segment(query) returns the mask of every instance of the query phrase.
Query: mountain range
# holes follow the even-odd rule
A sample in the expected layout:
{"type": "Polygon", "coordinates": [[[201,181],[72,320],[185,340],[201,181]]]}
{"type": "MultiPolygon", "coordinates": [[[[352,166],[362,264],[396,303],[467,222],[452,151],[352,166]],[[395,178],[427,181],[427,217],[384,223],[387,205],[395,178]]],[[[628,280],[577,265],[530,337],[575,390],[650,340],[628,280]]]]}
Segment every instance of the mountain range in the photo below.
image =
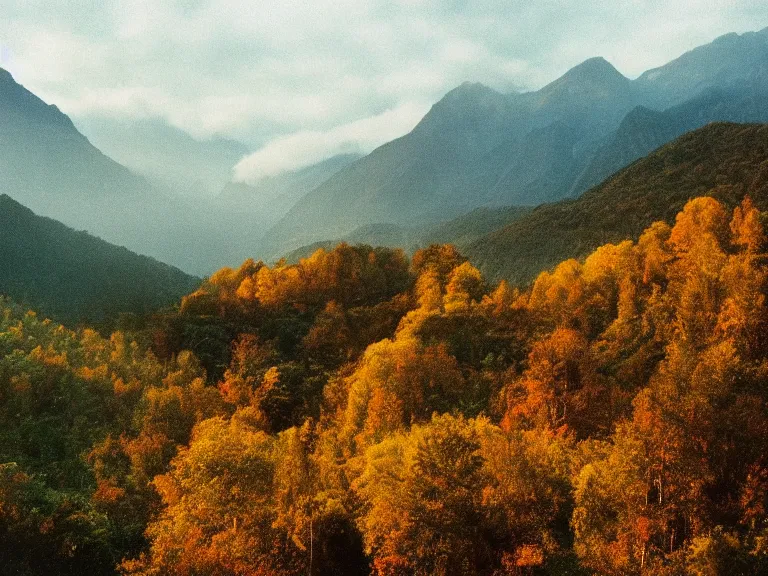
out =
{"type": "Polygon", "coordinates": [[[194,138],[179,128],[174,127],[159,119],[119,120],[106,117],[86,116],[74,118],[75,125],[98,148],[107,155],[136,173],[145,177],[155,185],[177,191],[182,195],[197,198],[209,198],[217,195],[231,178],[232,168],[249,150],[245,144],[228,138],[216,137],[203,140],[194,138]]]}
{"type": "Polygon", "coordinates": [[[589,59],[536,92],[503,94],[480,84],[463,84],[438,101],[412,132],[381,147],[341,171],[301,199],[271,232],[263,253],[273,256],[313,241],[342,237],[359,227],[376,222],[408,226],[446,220],[480,206],[533,205],[576,196],[625,165],[679,135],[713,121],[768,122],[768,28],[758,32],[725,35],[631,81],[602,58],[589,59]]]}
{"type": "Polygon", "coordinates": [[[7,71],[0,69],[0,166],[0,193],[5,193],[41,215],[52,217],[73,228],[85,230],[108,241],[172,264],[189,272],[206,273],[220,263],[227,238],[204,205],[157,187],[105,155],[77,130],[71,120],[54,105],[49,105],[16,82],[7,71]]]}
{"type": "MultiPolygon", "coordinates": [[[[768,114],[768,28],[758,32],[725,35],[631,81],[601,57],[587,60],[536,92],[503,94],[481,84],[465,83],[444,95],[409,134],[387,143],[364,157],[340,156],[317,165],[248,184],[227,182],[219,194],[213,192],[228,177],[224,167],[246,150],[240,143],[220,140],[200,143],[171,128],[147,123],[129,127],[121,143],[100,137],[99,144],[131,167],[118,163],[92,144],[56,106],[47,104],[13,80],[9,73],[0,69],[0,193],[6,193],[37,213],[202,276],[250,256],[270,261],[309,244],[343,239],[415,246],[427,241],[428,232],[482,208],[463,232],[458,224],[455,238],[442,234],[440,241],[454,241],[467,246],[488,232],[510,223],[494,211],[499,208],[532,206],[578,196],[629,164],[680,135],[715,121],[767,122],[768,114]],[[166,144],[170,154],[184,158],[174,163],[154,153],[166,144]],[[157,139],[152,151],[133,150],[139,142],[157,139]],[[202,182],[207,193],[188,193],[202,182]]],[[[92,125],[87,129],[94,134],[100,131],[92,125]]]]}

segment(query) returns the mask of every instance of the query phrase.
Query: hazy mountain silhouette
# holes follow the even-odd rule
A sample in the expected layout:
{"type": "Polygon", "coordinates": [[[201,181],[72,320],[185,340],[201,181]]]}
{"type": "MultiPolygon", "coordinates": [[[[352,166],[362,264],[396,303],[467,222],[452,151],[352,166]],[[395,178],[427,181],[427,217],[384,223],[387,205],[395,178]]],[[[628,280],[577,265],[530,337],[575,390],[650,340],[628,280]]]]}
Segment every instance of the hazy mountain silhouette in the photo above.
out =
{"type": "Polygon", "coordinates": [[[768,27],[758,32],[750,32],[739,35],[735,33],[726,34],[705,45],[695,48],[663,66],[646,71],[633,84],[643,100],[649,107],[664,109],[681,103],[698,95],[709,88],[720,87],[727,87],[747,81],[752,82],[758,80],[764,89],[768,86],[768,27]]]}
{"type": "Polygon", "coordinates": [[[0,292],[18,302],[59,320],[69,322],[100,322],[115,318],[120,313],[146,313],[177,302],[180,297],[196,287],[199,280],[163,263],[108,243],[84,232],[78,232],[54,220],[36,215],[7,195],[0,193],[0,292]]]}
{"type": "MultiPolygon", "coordinates": [[[[482,207],[533,205],[575,196],[672,138],[712,121],[760,122],[768,120],[768,31],[723,36],[631,81],[601,57],[586,60],[537,92],[503,94],[480,84],[464,83],[439,100],[411,132],[358,159],[342,157],[295,172],[265,179],[253,186],[229,183],[215,200],[182,198],[166,192],[98,151],[55,106],[48,105],[15,82],[7,71],[0,72],[0,168],[3,189],[37,212],[201,275],[250,255],[270,260],[298,247],[363,231],[362,238],[395,237],[394,229],[424,230],[482,207]]],[[[152,179],[158,179],[164,162],[168,164],[167,180],[193,182],[221,178],[225,165],[240,153],[236,142],[198,143],[176,133],[167,157],[187,156],[175,164],[159,155],[152,179]],[[190,163],[207,149],[212,157],[191,167],[190,163]]],[[[132,162],[149,166],[143,152],[132,152],[132,162]]],[[[128,147],[139,136],[127,134],[124,141],[128,147]]]]}
{"type": "Polygon", "coordinates": [[[85,230],[106,240],[152,256],[191,272],[206,273],[220,265],[222,249],[228,244],[227,238],[204,205],[163,192],[100,152],[75,127],[71,120],[54,105],[48,105],[15,81],[7,71],[0,70],[0,173],[0,193],[7,193],[39,214],[56,218],[71,227],[85,230]]]}
{"type": "Polygon", "coordinates": [[[768,122],[768,90],[755,83],[746,83],[728,89],[710,88],[699,96],[661,112],[642,107],[638,107],[627,115],[611,139],[598,150],[588,167],[575,184],[571,195],[575,196],[598,184],[618,170],[664,144],[685,133],[716,121],[741,122],[768,122]]]}
{"type": "Polygon", "coordinates": [[[663,143],[685,132],[715,120],[753,122],[764,120],[764,95],[768,72],[768,31],[721,37],[631,81],[602,58],[588,59],[537,92],[503,95],[483,85],[464,83],[437,102],[412,132],[381,147],[345,169],[302,198],[270,232],[263,253],[272,257],[322,238],[341,238],[363,225],[381,223],[412,227],[450,219],[480,206],[524,205],[556,200],[576,194],[663,143]]]}
{"type": "Polygon", "coordinates": [[[214,138],[199,140],[159,119],[123,120],[101,117],[82,117],[74,120],[77,127],[88,137],[91,142],[107,155],[136,173],[144,176],[153,183],[175,190],[192,197],[213,197],[232,178],[232,168],[249,150],[245,145],[234,140],[223,138],[214,138]]]}
{"type": "Polygon", "coordinates": [[[732,207],[748,193],[762,210],[768,209],[768,125],[715,123],[684,135],[634,163],[578,198],[542,205],[503,228],[479,239],[466,248],[467,256],[491,278],[505,278],[517,283],[529,282],[540,272],[566,259],[585,256],[600,245],[636,237],[651,223],[658,220],[671,221],[689,199],[710,194],[732,207]]]}

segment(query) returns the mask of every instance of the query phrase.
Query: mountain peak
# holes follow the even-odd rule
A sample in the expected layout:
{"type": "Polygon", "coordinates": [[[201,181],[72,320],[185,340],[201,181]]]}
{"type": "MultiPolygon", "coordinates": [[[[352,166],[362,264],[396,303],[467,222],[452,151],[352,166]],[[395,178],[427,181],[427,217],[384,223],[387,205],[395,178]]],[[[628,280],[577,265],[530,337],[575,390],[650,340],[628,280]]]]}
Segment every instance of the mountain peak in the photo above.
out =
{"type": "Polygon", "coordinates": [[[14,79],[11,73],[7,70],[0,68],[0,104],[4,104],[13,110],[15,114],[23,116],[39,124],[44,123],[62,126],[70,133],[76,133],[78,137],[82,137],[76,130],[70,118],[56,106],[45,102],[14,79]]]}
{"type": "Polygon", "coordinates": [[[567,79],[573,81],[600,83],[609,83],[617,80],[622,81],[629,81],[618,70],[603,57],[595,57],[588,59],[569,70],[561,79],[567,79]]]}
{"type": "Polygon", "coordinates": [[[503,95],[499,92],[479,82],[474,82],[466,81],[461,84],[447,93],[440,101],[456,101],[477,100],[488,97],[495,98],[503,95]]]}
{"type": "Polygon", "coordinates": [[[602,100],[619,98],[624,99],[628,98],[631,82],[606,60],[602,56],[588,59],[569,70],[559,78],[541,89],[536,94],[541,103],[571,106],[575,102],[587,103],[590,107],[596,98],[602,100]]]}
{"type": "Polygon", "coordinates": [[[764,78],[765,61],[768,56],[768,28],[757,32],[731,33],[720,36],[708,44],[696,47],[664,65],[644,72],[634,83],[652,97],[651,105],[658,109],[665,109],[697,96],[712,87],[742,84],[764,78]]]}
{"type": "Polygon", "coordinates": [[[413,132],[420,133],[427,132],[433,134],[435,130],[448,132],[454,134],[459,126],[477,128],[478,123],[492,124],[502,122],[508,103],[507,97],[495,90],[480,83],[465,82],[447,93],[443,98],[436,103],[415,128],[413,132]]]}
{"type": "Polygon", "coordinates": [[[726,43],[732,41],[738,41],[742,36],[737,33],[731,32],[722,35],[714,39],[710,44],[715,44],[726,43]]]}

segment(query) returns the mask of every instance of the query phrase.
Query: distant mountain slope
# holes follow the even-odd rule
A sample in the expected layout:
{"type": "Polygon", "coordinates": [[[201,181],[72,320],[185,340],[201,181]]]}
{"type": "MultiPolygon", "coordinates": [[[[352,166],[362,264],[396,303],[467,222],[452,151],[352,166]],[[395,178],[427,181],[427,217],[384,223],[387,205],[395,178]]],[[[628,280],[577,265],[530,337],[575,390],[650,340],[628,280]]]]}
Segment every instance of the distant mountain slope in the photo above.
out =
{"type": "Polygon", "coordinates": [[[465,84],[451,92],[435,105],[410,134],[386,144],[341,171],[302,199],[270,233],[265,251],[269,255],[276,255],[318,239],[341,237],[366,224],[389,222],[402,226],[408,226],[446,219],[471,209],[471,205],[454,192],[466,177],[468,167],[514,132],[521,132],[515,125],[515,115],[506,97],[481,85],[465,84]]]}
{"type": "Polygon", "coordinates": [[[768,209],[768,125],[752,125],[716,123],[687,134],[638,161],[576,199],[543,205],[504,228],[476,241],[466,249],[467,255],[490,278],[505,278],[516,283],[527,283],[540,272],[568,258],[584,256],[600,245],[636,237],[643,229],[656,220],[671,221],[689,199],[698,196],[711,195],[733,206],[748,192],[762,210],[768,209]]]}
{"type": "Polygon", "coordinates": [[[661,67],[646,71],[633,83],[641,99],[649,106],[658,109],[664,109],[681,103],[711,88],[728,87],[747,81],[761,80],[764,89],[768,86],[768,27],[758,32],[749,32],[742,34],[731,33],[721,36],[710,43],[693,49],[661,67]]]}
{"type": "Polygon", "coordinates": [[[505,226],[529,213],[533,208],[512,206],[497,208],[478,208],[468,213],[446,222],[420,228],[405,228],[390,224],[372,224],[363,226],[342,238],[315,242],[298,248],[282,256],[290,263],[296,263],[302,258],[308,257],[319,248],[330,249],[342,242],[354,245],[359,244],[397,248],[401,248],[409,253],[432,244],[452,244],[462,249],[478,239],[505,226]]]}
{"type": "Polygon", "coordinates": [[[42,206],[48,203],[66,204],[66,200],[89,198],[97,193],[108,194],[115,199],[134,194],[146,188],[146,182],[131,173],[124,167],[105,156],[78,132],[71,120],[54,105],[48,105],[15,81],[7,71],[0,69],[0,171],[5,189],[16,191],[23,200],[42,206]]]}
{"type": "Polygon", "coordinates": [[[195,288],[199,280],[163,263],[108,243],[84,232],[78,232],[54,220],[39,216],[3,193],[0,197],[0,292],[25,305],[64,322],[101,322],[123,312],[144,313],[172,304],[195,288]]]}
{"type": "Polygon", "coordinates": [[[626,79],[604,60],[596,59],[578,66],[558,80],[535,93],[503,95],[483,85],[466,83],[453,90],[434,106],[411,133],[385,145],[343,170],[303,198],[270,233],[271,246],[276,253],[324,237],[340,237],[365,224],[388,222],[403,226],[425,225],[454,217],[485,204],[506,205],[539,202],[551,196],[553,186],[547,184],[561,168],[563,161],[577,165],[573,155],[606,130],[602,119],[620,119],[634,104],[626,79]],[[539,188],[539,193],[531,193],[527,188],[539,188]]]}
{"type": "Polygon", "coordinates": [[[576,196],[596,185],[615,172],[682,134],[716,121],[748,123],[759,123],[768,122],[768,86],[763,87],[757,82],[745,82],[744,84],[726,89],[712,88],[695,98],[661,112],[654,111],[644,107],[638,107],[627,115],[611,139],[597,153],[574,186],[571,196],[576,196]]]}
{"type": "Polygon", "coordinates": [[[306,194],[355,161],[362,157],[358,154],[341,154],[307,167],[264,178],[253,184],[238,182],[229,182],[221,189],[216,201],[220,205],[259,215],[266,225],[270,226],[283,216],[306,194]]]}
{"type": "Polygon", "coordinates": [[[483,85],[464,83],[437,102],[412,132],[385,145],[346,168],[300,200],[270,232],[263,253],[273,256],[320,239],[341,237],[364,225],[386,222],[405,227],[422,226],[459,215],[481,206],[526,205],[556,200],[577,194],[627,163],[680,134],[711,121],[762,121],[764,94],[768,94],[768,31],[723,36],[631,81],[602,58],[588,59],[537,92],[503,95],[483,85]],[[645,112],[683,106],[661,118],[642,117],[645,112]],[[720,106],[707,99],[716,93],[722,95],[720,106]],[[637,106],[645,106],[634,114],[622,121],[637,106]],[[728,94],[738,99],[729,103],[728,94]]]}
{"type": "Polygon", "coordinates": [[[146,177],[151,181],[193,197],[212,197],[230,180],[234,165],[248,153],[248,148],[240,142],[223,138],[214,138],[199,140],[159,119],[129,120],[118,120],[100,117],[75,118],[75,124],[88,139],[103,152],[133,171],[146,177]]]}
{"type": "Polygon", "coordinates": [[[55,106],[47,104],[15,81],[8,72],[0,69],[0,193],[8,194],[40,215],[52,217],[76,229],[85,230],[107,241],[156,258],[197,274],[207,274],[219,268],[234,238],[222,221],[226,220],[208,203],[176,196],[159,189],[100,152],[76,128],[69,118],[55,106]]]}
{"type": "Polygon", "coordinates": [[[439,224],[430,228],[420,236],[420,246],[426,246],[433,244],[453,244],[462,249],[476,240],[504,227],[531,212],[532,207],[524,206],[508,206],[497,208],[478,208],[466,214],[444,223],[439,224]]]}

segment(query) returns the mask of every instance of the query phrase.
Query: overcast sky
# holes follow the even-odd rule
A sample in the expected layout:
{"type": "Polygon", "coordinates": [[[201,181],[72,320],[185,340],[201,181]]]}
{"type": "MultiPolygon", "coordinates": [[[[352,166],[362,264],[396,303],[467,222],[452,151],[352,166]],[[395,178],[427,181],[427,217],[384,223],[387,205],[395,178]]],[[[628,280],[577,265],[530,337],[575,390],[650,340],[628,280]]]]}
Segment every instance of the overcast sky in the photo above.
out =
{"type": "Polygon", "coordinates": [[[257,153],[238,167],[240,177],[247,178],[298,167],[341,151],[366,151],[411,129],[433,102],[464,80],[479,81],[502,91],[538,88],[587,58],[602,55],[627,76],[634,77],[724,33],[757,30],[768,26],[768,1],[762,0],[572,0],[404,0],[387,2],[359,0],[67,0],[0,0],[0,64],[31,90],[76,118],[97,115],[123,119],[158,117],[200,139],[219,134],[242,140],[257,153]]]}

